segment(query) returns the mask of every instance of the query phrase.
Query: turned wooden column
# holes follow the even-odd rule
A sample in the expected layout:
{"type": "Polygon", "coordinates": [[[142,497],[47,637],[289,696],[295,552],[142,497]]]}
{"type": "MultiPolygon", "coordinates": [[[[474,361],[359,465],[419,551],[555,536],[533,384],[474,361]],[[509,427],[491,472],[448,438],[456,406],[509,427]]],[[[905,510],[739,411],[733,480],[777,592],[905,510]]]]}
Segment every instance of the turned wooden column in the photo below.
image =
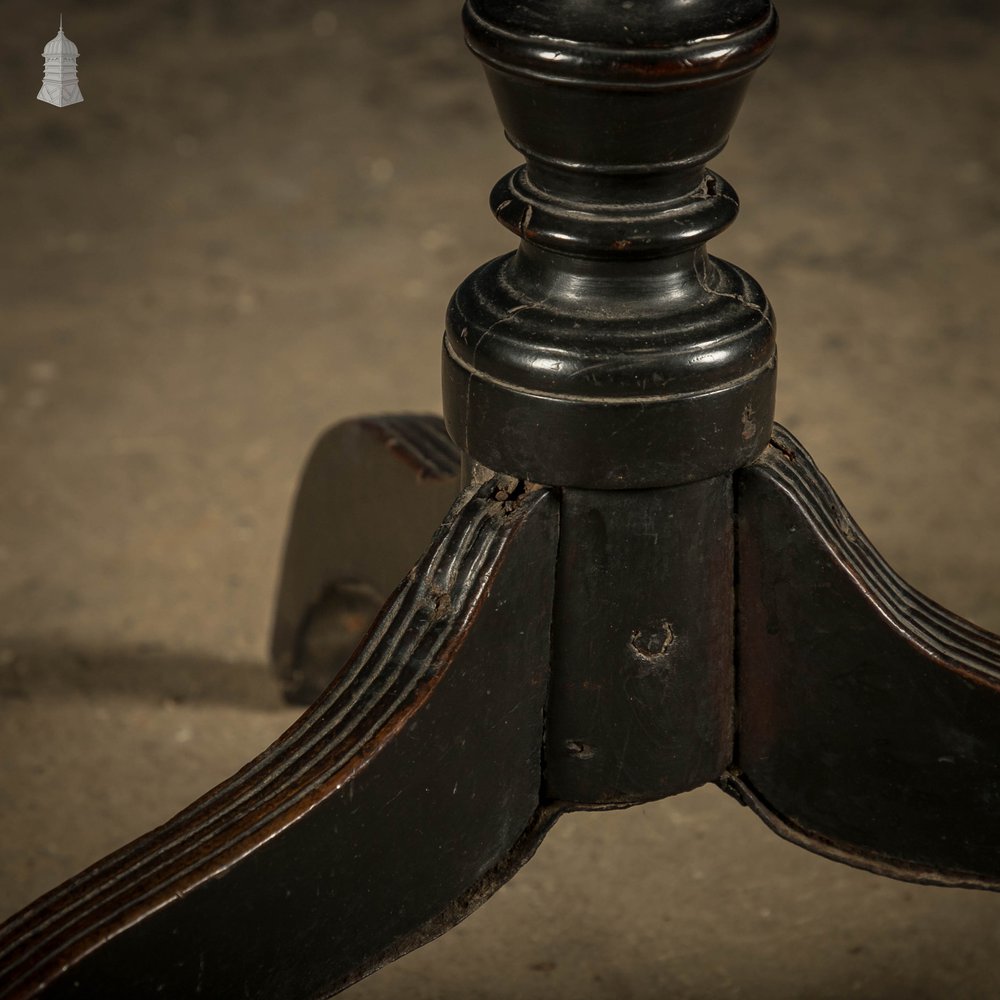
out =
{"type": "Polygon", "coordinates": [[[751,461],[768,441],[773,415],[775,358],[773,314],[760,287],[739,268],[707,255],[704,243],[730,225],[739,210],[735,190],[704,164],[723,148],[753,71],[769,53],[778,23],[769,0],[511,3],[506,0],[468,0],[463,13],[469,46],[483,63],[508,138],[528,161],[499,181],[490,198],[497,219],[522,239],[517,251],[478,268],[460,287],[449,305],[444,350],[444,413],[449,432],[460,447],[489,469],[551,485],[614,489],[676,485],[727,473],[751,461]]]}
{"type": "Polygon", "coordinates": [[[551,682],[546,725],[546,794],[577,807],[622,805],[680,792],[717,778],[733,756],[735,700],[733,675],[734,559],[732,473],[763,451],[772,429],[775,379],[774,319],[763,291],[743,270],[708,255],[705,244],[735,219],[739,200],[727,182],[704,166],[725,144],[750,79],[775,40],[776,18],[768,0],[569,3],[468,0],[463,11],[468,43],[483,63],[507,136],[527,161],[497,182],[490,200],[497,219],[521,238],[518,249],[475,270],[456,292],[448,308],[444,352],[444,418],[453,438],[475,461],[498,472],[562,488],[551,682]]]}

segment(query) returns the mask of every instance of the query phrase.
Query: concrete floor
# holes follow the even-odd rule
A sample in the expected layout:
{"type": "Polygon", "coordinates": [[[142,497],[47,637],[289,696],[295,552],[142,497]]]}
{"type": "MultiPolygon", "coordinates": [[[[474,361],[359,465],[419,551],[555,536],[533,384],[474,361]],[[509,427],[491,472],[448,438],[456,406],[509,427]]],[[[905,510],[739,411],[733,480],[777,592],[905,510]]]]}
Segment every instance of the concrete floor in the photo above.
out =
{"type": "MultiPolygon", "coordinates": [[[[446,298],[468,269],[512,245],[486,209],[488,188],[517,158],[503,141],[479,70],[460,42],[457,0],[230,3],[0,0],[0,303],[0,804],[0,917],[175,811],[271,741],[292,721],[264,667],[265,644],[286,513],[305,451],[323,426],[354,413],[438,408],[438,342],[446,298]],[[53,35],[60,8],[80,56],[81,105],[59,110],[36,101],[42,44],[53,35]]],[[[745,211],[713,251],[745,266],[768,289],[781,324],[780,419],[801,437],[877,545],[914,585],[984,626],[1000,631],[999,412],[1000,115],[1000,7],[912,0],[905,12],[860,0],[785,0],[780,46],[755,83],[729,148],[715,164],[740,190],[745,211]]],[[[779,841],[714,788],[640,809],[564,818],[527,869],[462,926],[355,988],[356,997],[469,998],[991,998],[1000,995],[1000,896],[887,882],[814,857],[779,841]]]]}

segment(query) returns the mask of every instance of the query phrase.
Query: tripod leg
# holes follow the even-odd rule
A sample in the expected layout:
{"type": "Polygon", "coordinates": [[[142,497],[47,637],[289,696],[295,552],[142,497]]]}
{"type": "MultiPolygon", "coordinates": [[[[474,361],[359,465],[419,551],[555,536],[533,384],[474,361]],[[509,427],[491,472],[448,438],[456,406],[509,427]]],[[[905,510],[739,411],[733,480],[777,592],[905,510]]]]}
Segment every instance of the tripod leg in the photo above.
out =
{"type": "Polygon", "coordinates": [[[296,1000],[330,995],[458,922],[528,858],[556,813],[539,801],[558,512],[557,499],[542,488],[526,492],[507,479],[493,481],[458,501],[427,553],[384,608],[365,640],[327,691],[284,736],[245,768],[166,824],[43,897],[0,928],[0,998],[94,998],[113,1000],[194,996],[296,1000]]]}
{"type": "Polygon", "coordinates": [[[325,431],[314,447],[300,481],[287,536],[272,633],[271,657],[289,702],[309,705],[328,684],[355,647],[396,582],[414,565],[458,492],[459,453],[447,435],[440,417],[425,415],[386,415],[345,421],[325,431]]]}
{"type": "Polygon", "coordinates": [[[887,875],[925,882],[1000,890],[1000,638],[971,625],[921,595],[896,576],[863,535],[803,449],[787,431],[777,427],[771,445],[756,463],[737,475],[738,627],[738,753],[731,785],[778,833],[819,853],[887,875]]]}

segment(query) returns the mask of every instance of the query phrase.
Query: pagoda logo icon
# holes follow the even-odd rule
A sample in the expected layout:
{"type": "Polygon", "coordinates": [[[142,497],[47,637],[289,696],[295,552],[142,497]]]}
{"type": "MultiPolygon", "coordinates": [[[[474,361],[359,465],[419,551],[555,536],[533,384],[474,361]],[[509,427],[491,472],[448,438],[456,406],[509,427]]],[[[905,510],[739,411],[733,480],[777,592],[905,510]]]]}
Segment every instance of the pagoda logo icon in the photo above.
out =
{"type": "Polygon", "coordinates": [[[64,35],[61,15],[58,34],[46,44],[43,50],[44,70],[43,82],[36,99],[58,107],[62,107],[82,102],[83,98],[78,83],[76,62],[79,55],[78,47],[64,35]]]}

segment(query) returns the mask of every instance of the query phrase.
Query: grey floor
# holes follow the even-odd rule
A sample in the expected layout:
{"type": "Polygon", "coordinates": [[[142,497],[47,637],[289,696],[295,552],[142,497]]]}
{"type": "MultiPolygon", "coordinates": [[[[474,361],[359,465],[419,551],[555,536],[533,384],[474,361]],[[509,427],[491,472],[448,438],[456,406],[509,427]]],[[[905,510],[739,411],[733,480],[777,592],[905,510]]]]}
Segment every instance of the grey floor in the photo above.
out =
{"type": "MultiPolygon", "coordinates": [[[[54,33],[60,8],[21,0],[0,0],[0,761],[0,917],[178,809],[267,744],[293,720],[266,672],[264,647],[286,513],[304,453],[325,425],[355,413],[438,408],[438,344],[445,301],[468,269],[512,244],[487,211],[488,188],[517,158],[503,142],[479,71],[460,43],[457,0],[230,3],[62,4],[67,34],[79,45],[83,104],[59,110],[36,101],[43,43],[54,33]]],[[[759,75],[728,149],[716,164],[742,194],[744,213],[713,249],[749,269],[768,290],[780,321],[780,419],[801,437],[888,560],[916,586],[980,624],[1000,631],[1000,374],[1000,89],[1000,7],[915,0],[905,5],[787,0],[777,53],[759,75]]],[[[529,867],[457,930],[358,986],[356,997],[471,998],[991,998],[1000,995],[1000,897],[886,882],[808,855],[778,840],[714,788],[624,813],[577,815],[562,820],[529,867]]]]}

